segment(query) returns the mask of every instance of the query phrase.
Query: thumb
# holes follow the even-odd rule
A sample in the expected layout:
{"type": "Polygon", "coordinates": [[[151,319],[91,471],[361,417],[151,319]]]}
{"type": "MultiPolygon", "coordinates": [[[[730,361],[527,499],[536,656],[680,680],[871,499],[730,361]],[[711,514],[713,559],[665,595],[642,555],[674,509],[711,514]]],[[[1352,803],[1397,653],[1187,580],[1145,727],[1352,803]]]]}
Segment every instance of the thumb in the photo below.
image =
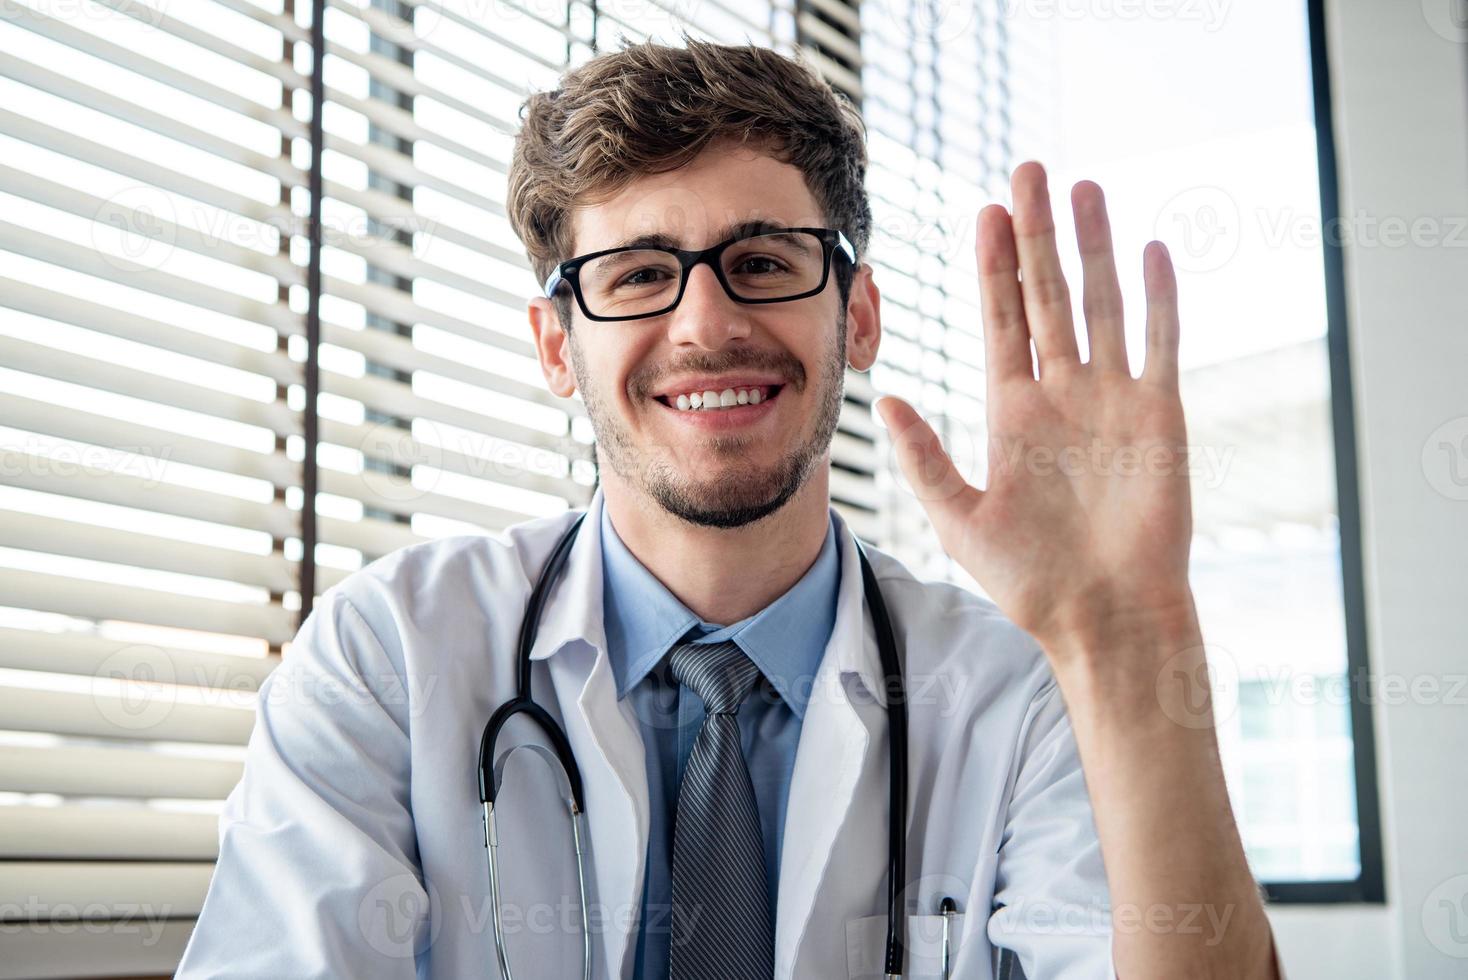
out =
{"type": "Polygon", "coordinates": [[[911,405],[896,396],[882,395],[873,403],[888,431],[893,455],[916,498],[922,504],[942,538],[948,529],[981,500],[983,493],[966,482],[932,428],[911,405]]]}

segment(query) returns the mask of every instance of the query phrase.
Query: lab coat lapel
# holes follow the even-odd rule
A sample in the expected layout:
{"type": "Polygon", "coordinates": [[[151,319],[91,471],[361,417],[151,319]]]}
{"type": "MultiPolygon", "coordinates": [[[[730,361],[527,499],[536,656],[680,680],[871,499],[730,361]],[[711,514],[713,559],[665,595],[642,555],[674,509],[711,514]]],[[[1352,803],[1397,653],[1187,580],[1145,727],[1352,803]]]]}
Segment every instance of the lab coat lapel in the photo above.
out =
{"type": "MultiPolygon", "coordinates": [[[[643,741],[631,706],[617,698],[603,627],[603,582],[600,531],[602,492],[599,487],[590,502],[561,579],[548,596],[539,634],[532,648],[531,661],[547,661],[556,702],[583,779],[594,883],[590,891],[594,976],[626,977],[630,974],[647,847],[649,801],[643,741]]],[[[575,517],[574,512],[555,524],[545,553],[575,517]]]]}
{"type": "Polygon", "coordinates": [[[844,520],[832,508],[842,553],[836,620],[813,685],[801,731],[785,817],[777,910],[776,977],[793,977],[799,963],[807,975],[813,962],[829,971],[834,950],[844,950],[844,922],[869,913],[873,884],[882,887],[886,871],[886,761],[885,714],[876,641],[865,605],[860,563],[854,540],[844,520]]]}

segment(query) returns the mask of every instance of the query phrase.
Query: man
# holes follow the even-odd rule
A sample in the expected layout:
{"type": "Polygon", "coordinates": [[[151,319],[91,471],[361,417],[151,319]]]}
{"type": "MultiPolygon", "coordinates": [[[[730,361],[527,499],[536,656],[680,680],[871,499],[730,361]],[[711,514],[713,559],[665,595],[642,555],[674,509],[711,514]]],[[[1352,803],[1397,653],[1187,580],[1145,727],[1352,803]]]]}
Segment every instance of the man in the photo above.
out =
{"type": "MultiPolygon", "coordinates": [[[[1013,172],[1014,215],[996,204],[979,213],[977,250],[987,365],[991,472],[985,491],[967,485],[917,412],[890,396],[877,406],[943,546],[996,600],[915,578],[889,554],[866,548],[902,652],[909,721],[909,812],[887,812],[887,697],[854,539],[829,499],[829,462],[847,365],[864,372],[878,357],[881,299],[865,254],[871,228],[860,117],[804,66],[764,49],[686,41],[684,48],[639,45],[594,59],[527,103],[509,180],[508,211],[547,295],[529,301],[529,322],[549,389],[565,398],[580,390],[596,436],[600,483],[530,653],[534,695],[564,729],[584,783],[593,975],[650,979],[880,976],[889,886],[906,914],[907,975],[992,976],[995,952],[1010,950],[1029,978],[1278,976],[1269,927],[1230,812],[1207,703],[1176,701],[1174,677],[1197,677],[1205,660],[1186,572],[1191,522],[1178,388],[1175,278],[1160,242],[1146,250],[1147,345],[1141,377],[1130,374],[1105,206],[1095,184],[1073,189],[1091,359],[1080,361],[1042,167],[1027,163],[1013,172]],[[884,858],[891,821],[901,821],[908,881],[887,882],[884,858]]],[[[502,950],[515,976],[581,976],[580,913],[535,917],[578,904],[554,807],[529,808],[533,776],[496,802],[501,891],[491,903],[473,783],[480,726],[516,690],[514,649],[526,598],[575,512],[511,527],[504,541],[468,536],[403,548],[328,591],[265,686],[244,775],[222,816],[220,862],[179,976],[494,976],[502,950]]]]}

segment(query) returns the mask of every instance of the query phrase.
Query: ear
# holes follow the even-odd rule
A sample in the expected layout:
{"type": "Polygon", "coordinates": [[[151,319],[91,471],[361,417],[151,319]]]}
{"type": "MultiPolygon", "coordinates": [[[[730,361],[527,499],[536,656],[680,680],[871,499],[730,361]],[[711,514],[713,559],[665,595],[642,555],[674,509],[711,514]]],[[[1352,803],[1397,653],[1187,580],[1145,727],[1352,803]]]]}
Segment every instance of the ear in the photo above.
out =
{"type": "Polygon", "coordinates": [[[569,349],[570,339],[551,300],[545,297],[532,297],[527,304],[527,312],[540,364],[550,390],[559,397],[568,398],[575,392],[577,385],[569,349]]]}
{"type": "Polygon", "coordinates": [[[847,357],[851,367],[860,372],[865,372],[875,363],[880,339],[880,295],[873,278],[873,270],[870,264],[864,262],[859,266],[854,275],[847,305],[847,357]]]}

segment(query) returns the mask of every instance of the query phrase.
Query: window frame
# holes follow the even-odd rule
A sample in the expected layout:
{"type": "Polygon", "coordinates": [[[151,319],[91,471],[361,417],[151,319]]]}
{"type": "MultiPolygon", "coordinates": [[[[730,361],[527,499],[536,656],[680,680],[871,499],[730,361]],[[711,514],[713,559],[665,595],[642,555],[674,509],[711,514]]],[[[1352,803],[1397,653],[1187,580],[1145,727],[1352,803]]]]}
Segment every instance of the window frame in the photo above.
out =
{"type": "MultiPolygon", "coordinates": [[[[1373,718],[1370,701],[1361,694],[1369,689],[1370,671],[1367,643],[1357,446],[1350,366],[1343,247],[1339,236],[1322,236],[1332,428],[1339,524],[1341,577],[1347,668],[1360,871],[1355,879],[1259,882],[1271,904],[1385,904],[1384,871],[1373,718]]],[[[1307,7],[1322,227],[1333,227],[1340,221],[1339,184],[1324,7],[1325,0],[1306,0],[1307,7]]]]}

